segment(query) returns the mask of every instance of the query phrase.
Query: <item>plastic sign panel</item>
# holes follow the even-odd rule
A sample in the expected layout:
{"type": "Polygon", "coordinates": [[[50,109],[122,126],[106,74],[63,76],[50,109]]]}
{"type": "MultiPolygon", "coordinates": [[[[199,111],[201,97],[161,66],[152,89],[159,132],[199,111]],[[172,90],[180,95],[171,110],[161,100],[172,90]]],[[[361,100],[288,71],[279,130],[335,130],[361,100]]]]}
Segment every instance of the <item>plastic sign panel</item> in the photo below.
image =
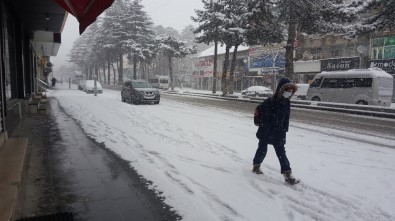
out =
{"type": "Polygon", "coordinates": [[[360,58],[358,57],[353,57],[351,58],[346,58],[330,59],[326,59],[320,60],[321,62],[321,71],[334,71],[343,70],[358,69],[360,66],[360,58]]]}

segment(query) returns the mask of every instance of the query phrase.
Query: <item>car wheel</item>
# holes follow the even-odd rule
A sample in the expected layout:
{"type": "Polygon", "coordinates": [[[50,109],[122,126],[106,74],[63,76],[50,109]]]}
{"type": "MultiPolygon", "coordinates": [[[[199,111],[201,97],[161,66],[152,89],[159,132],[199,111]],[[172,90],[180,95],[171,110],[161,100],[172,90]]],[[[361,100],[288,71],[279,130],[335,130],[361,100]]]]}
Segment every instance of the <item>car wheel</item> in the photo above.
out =
{"type": "Polygon", "coordinates": [[[360,100],[356,102],[356,104],[361,105],[368,105],[368,103],[367,102],[363,100],[360,100]]]}
{"type": "Polygon", "coordinates": [[[154,104],[159,104],[160,101],[158,100],[159,101],[155,101],[154,104]]]}
{"type": "Polygon", "coordinates": [[[316,96],[312,98],[312,101],[321,101],[319,97],[316,96]]]}
{"type": "Polygon", "coordinates": [[[139,104],[139,103],[138,99],[133,99],[131,96],[130,100],[130,104],[131,103],[135,105],[139,104]]]}

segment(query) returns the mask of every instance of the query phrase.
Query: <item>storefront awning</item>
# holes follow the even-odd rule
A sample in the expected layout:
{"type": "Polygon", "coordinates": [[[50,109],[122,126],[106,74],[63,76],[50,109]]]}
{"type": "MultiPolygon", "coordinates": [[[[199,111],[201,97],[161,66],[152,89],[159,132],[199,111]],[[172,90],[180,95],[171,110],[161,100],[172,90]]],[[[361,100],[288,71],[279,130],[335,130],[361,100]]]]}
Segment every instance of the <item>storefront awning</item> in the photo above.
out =
{"type": "Polygon", "coordinates": [[[81,35],[87,27],[94,22],[99,15],[106,9],[111,6],[114,0],[53,0],[56,2],[63,8],[70,13],[76,17],[80,24],[79,30],[81,35]]]}

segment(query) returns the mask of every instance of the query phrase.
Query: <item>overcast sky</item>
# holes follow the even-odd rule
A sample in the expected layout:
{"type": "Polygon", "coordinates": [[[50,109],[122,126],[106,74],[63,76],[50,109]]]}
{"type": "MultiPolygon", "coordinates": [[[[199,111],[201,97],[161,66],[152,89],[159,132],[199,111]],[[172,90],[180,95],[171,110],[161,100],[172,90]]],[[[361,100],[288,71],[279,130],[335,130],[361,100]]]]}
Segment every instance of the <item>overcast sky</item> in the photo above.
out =
{"type": "MultiPolygon", "coordinates": [[[[203,6],[201,0],[143,0],[142,2],[144,6],[146,11],[152,19],[155,25],[162,25],[166,27],[172,27],[180,31],[186,26],[193,23],[190,18],[190,17],[195,15],[194,9],[202,9],[203,6]]],[[[56,57],[51,57],[51,61],[55,66],[54,75],[58,77],[60,73],[56,72],[58,68],[67,63],[67,56],[75,40],[79,35],[79,25],[76,19],[70,14],[69,15],[62,33],[62,43],[60,48],[56,57]]]]}

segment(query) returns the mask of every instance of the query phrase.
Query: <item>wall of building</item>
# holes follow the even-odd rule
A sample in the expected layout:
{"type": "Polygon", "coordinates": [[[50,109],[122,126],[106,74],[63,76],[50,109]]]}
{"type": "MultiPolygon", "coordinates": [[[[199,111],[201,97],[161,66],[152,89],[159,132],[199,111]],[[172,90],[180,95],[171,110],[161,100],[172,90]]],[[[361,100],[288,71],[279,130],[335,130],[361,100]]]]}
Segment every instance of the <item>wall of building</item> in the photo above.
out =
{"type": "Polygon", "coordinates": [[[37,76],[36,55],[29,42],[29,34],[24,27],[23,24],[9,2],[1,1],[0,14],[0,42],[1,52],[0,57],[1,61],[0,78],[1,98],[0,96],[1,108],[1,131],[10,131],[16,124],[19,112],[19,106],[15,104],[23,101],[25,97],[31,94],[35,87],[34,80],[37,76]]]}

